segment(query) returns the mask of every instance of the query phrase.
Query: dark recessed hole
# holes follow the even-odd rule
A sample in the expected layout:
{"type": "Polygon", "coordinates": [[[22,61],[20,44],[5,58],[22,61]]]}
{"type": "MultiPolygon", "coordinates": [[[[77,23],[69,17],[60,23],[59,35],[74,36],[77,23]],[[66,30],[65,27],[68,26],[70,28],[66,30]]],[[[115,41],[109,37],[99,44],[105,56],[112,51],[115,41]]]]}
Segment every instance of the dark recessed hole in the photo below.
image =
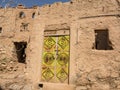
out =
{"type": "Polygon", "coordinates": [[[72,0],[71,2],[70,0],[70,4],[73,4],[72,0]]]}
{"type": "Polygon", "coordinates": [[[50,7],[51,7],[51,5],[47,5],[50,7]]]}
{"type": "Polygon", "coordinates": [[[20,12],[19,14],[19,18],[24,18],[25,17],[25,13],[24,12],[20,12]]]}
{"type": "Polygon", "coordinates": [[[109,41],[109,36],[108,29],[104,29],[106,30],[95,30],[95,41],[94,48],[98,50],[113,50],[112,44],[110,40],[109,41]]]}
{"type": "Polygon", "coordinates": [[[2,33],[2,27],[0,27],[0,33],[2,33]]]}
{"type": "Polygon", "coordinates": [[[3,90],[1,86],[0,85],[0,90],[3,90]]]}
{"type": "Polygon", "coordinates": [[[37,85],[41,88],[43,88],[43,84],[41,84],[37,85]]]}
{"type": "Polygon", "coordinates": [[[32,16],[32,18],[35,18],[35,13],[33,13],[32,16]]]}
{"type": "Polygon", "coordinates": [[[27,42],[14,42],[15,47],[17,56],[18,62],[23,63],[27,62],[26,61],[26,55],[25,50],[27,47],[27,42]]]}

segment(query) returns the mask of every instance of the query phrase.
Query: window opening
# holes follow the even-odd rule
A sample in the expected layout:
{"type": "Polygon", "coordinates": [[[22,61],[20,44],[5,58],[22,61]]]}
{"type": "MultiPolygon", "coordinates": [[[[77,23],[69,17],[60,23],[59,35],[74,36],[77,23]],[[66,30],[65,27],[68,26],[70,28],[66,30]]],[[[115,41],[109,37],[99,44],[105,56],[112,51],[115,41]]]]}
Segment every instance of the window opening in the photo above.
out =
{"type": "Polygon", "coordinates": [[[25,17],[25,13],[24,12],[20,12],[19,14],[19,18],[24,18],[25,17]]]}
{"type": "Polygon", "coordinates": [[[26,55],[25,50],[27,47],[27,42],[14,42],[15,47],[17,56],[18,62],[23,63],[27,62],[26,61],[26,55]]]}
{"type": "Polygon", "coordinates": [[[111,41],[109,39],[109,34],[107,29],[105,30],[95,30],[95,47],[94,45],[95,49],[100,50],[113,50],[111,41]]]}
{"type": "Polygon", "coordinates": [[[32,16],[32,18],[35,18],[35,13],[33,13],[32,16]]]}

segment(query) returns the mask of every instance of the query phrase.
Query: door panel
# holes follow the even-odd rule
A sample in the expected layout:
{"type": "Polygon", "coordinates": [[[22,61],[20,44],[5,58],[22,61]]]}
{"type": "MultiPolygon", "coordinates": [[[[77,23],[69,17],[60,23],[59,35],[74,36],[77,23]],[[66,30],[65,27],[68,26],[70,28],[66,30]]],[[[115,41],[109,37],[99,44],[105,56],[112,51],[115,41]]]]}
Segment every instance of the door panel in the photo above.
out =
{"type": "Polygon", "coordinates": [[[68,83],[69,69],[69,37],[68,35],[65,35],[61,36],[48,36],[44,37],[44,46],[42,60],[42,81],[49,82],[64,83],[68,83]]]}
{"type": "Polygon", "coordinates": [[[56,47],[56,37],[44,37],[44,47],[43,52],[44,50],[42,58],[42,80],[44,81],[48,81],[46,82],[51,81],[52,81],[53,83],[55,75],[54,72],[54,70],[56,62],[55,61],[56,55],[55,51],[56,47]]]}
{"type": "Polygon", "coordinates": [[[58,68],[56,77],[57,77],[58,80],[63,83],[68,83],[68,72],[69,74],[68,70],[69,66],[68,68],[69,60],[69,36],[59,36],[58,38],[58,42],[57,43],[58,47],[57,62],[57,67],[58,65],[57,69],[58,68]]]}

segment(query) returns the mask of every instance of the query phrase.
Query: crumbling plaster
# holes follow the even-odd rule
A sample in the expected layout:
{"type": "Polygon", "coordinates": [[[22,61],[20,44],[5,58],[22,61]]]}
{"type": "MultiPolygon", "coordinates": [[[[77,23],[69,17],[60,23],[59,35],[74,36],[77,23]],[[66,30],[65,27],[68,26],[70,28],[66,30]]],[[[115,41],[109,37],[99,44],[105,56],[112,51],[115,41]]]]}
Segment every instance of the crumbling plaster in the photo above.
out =
{"type": "Polygon", "coordinates": [[[13,51],[14,49],[13,42],[17,42],[26,41],[27,43],[26,56],[26,63],[24,66],[24,72],[25,78],[26,78],[31,81],[33,90],[38,89],[38,85],[39,83],[43,83],[45,85],[44,90],[63,90],[63,87],[66,87],[66,90],[74,90],[76,86],[76,90],[83,90],[81,89],[90,90],[109,90],[120,89],[120,63],[119,65],[120,59],[120,42],[119,44],[120,36],[120,12],[119,5],[120,1],[118,0],[72,0],[71,2],[61,3],[62,2],[55,3],[51,5],[45,5],[41,7],[26,9],[28,8],[14,8],[0,9],[1,13],[0,22],[1,23],[0,27],[2,27],[3,31],[0,35],[0,53],[4,53],[4,57],[12,58],[13,51]],[[69,82],[68,86],[66,85],[57,84],[53,83],[45,83],[41,81],[41,63],[43,48],[44,30],[50,30],[67,29],[69,28],[70,30],[70,53],[69,82]],[[109,31],[109,38],[112,43],[113,50],[98,50],[92,49],[93,45],[95,42],[95,35],[94,30],[98,30],[96,29],[108,29],[109,31]],[[22,23],[28,23],[28,30],[20,31],[20,27],[22,23]],[[25,14],[25,18],[20,19],[19,14],[22,10],[25,14]],[[35,11],[35,18],[32,18],[32,15],[35,11]],[[57,88],[57,87],[61,87],[62,88],[57,88]],[[54,85],[54,87],[51,86],[54,85]]]}

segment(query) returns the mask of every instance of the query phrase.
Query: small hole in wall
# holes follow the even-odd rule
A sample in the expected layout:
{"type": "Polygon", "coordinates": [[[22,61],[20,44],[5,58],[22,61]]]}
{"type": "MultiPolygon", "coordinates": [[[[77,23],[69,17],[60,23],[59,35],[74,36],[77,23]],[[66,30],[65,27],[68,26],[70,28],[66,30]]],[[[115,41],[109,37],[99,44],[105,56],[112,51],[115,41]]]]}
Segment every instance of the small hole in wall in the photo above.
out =
{"type": "Polygon", "coordinates": [[[109,41],[109,36],[108,29],[103,29],[105,30],[97,30],[93,31],[95,32],[95,44],[93,46],[94,49],[101,50],[113,50],[112,44],[110,40],[109,41]]]}
{"type": "Polygon", "coordinates": [[[19,18],[25,18],[25,13],[24,12],[20,12],[19,14],[19,18]]]}
{"type": "Polygon", "coordinates": [[[25,63],[26,61],[26,55],[25,50],[27,47],[27,42],[14,42],[16,54],[17,54],[17,58],[19,63],[25,63]]]}
{"type": "Polygon", "coordinates": [[[37,85],[41,88],[43,88],[43,84],[39,84],[37,85]]]}
{"type": "Polygon", "coordinates": [[[70,0],[70,4],[73,4],[72,0],[71,2],[70,0]]]}
{"type": "Polygon", "coordinates": [[[33,13],[32,16],[32,18],[35,18],[35,13],[33,13]]]}
{"type": "Polygon", "coordinates": [[[2,27],[0,27],[0,33],[2,33],[2,27]]]}
{"type": "Polygon", "coordinates": [[[51,5],[48,6],[51,7],[51,5]]]}
{"type": "Polygon", "coordinates": [[[2,33],[2,27],[0,27],[0,33],[2,33]]]}

